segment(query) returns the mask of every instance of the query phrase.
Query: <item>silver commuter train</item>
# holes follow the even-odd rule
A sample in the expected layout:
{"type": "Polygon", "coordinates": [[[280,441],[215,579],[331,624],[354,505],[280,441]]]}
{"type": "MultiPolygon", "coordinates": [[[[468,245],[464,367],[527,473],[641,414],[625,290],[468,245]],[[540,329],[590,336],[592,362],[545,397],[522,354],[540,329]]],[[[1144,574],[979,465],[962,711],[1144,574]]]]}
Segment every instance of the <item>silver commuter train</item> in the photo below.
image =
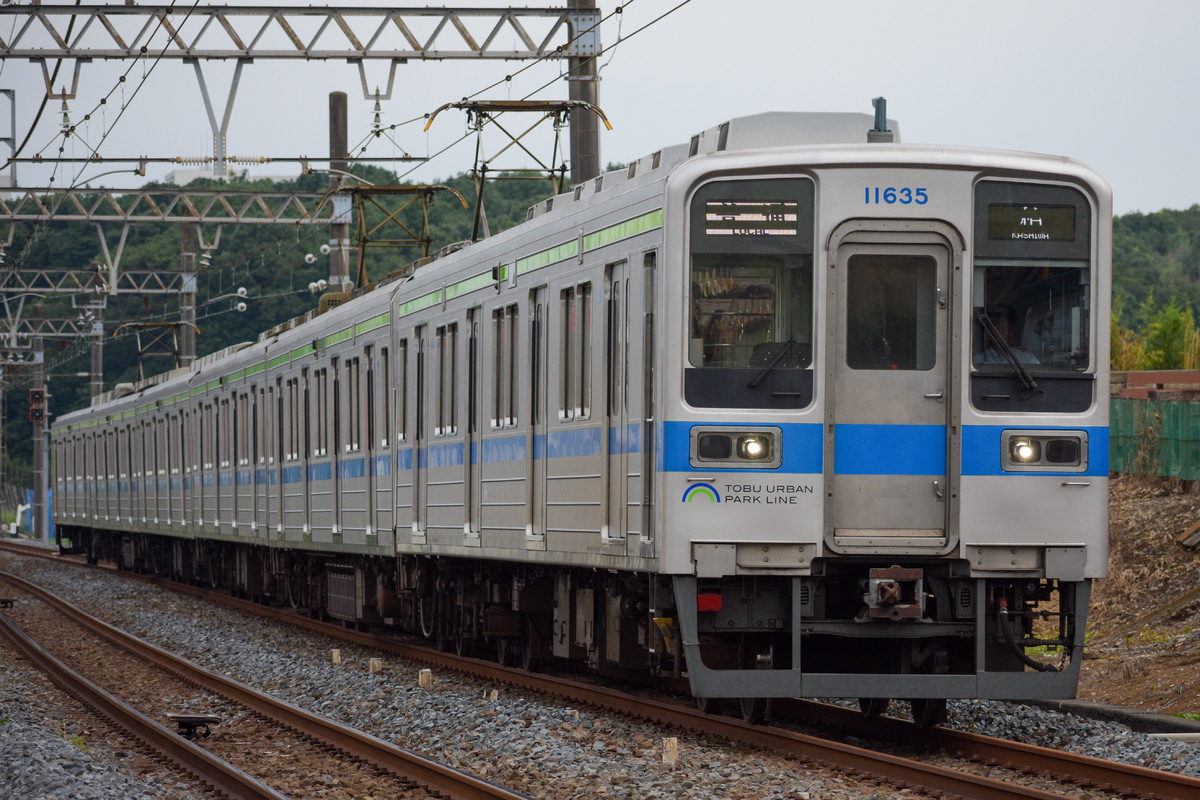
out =
{"type": "Polygon", "coordinates": [[[503,661],[573,660],[599,671],[638,670],[687,676],[703,708],[736,697],[747,720],[762,719],[768,697],[856,697],[869,715],[904,697],[922,725],[940,720],[947,698],[1061,698],[1075,695],[1091,581],[1107,574],[1108,337],[1111,233],[1111,190],[1097,174],[1070,159],[1012,152],[868,142],[870,115],[771,113],[733,120],[532,207],[526,223],[477,243],[455,246],[326,310],[281,326],[259,337],[60,417],[52,428],[54,518],[63,536],[92,557],[297,605],[351,624],[397,624],[464,652],[486,645],[503,661]]]}

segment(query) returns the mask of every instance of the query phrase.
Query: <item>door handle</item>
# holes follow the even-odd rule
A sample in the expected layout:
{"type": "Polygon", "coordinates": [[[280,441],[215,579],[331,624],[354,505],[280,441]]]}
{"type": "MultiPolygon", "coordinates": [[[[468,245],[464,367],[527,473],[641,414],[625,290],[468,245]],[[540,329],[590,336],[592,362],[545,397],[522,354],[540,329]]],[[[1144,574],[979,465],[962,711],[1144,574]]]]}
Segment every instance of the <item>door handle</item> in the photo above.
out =
{"type": "Polygon", "coordinates": [[[944,499],[945,491],[941,488],[939,480],[933,480],[932,484],[933,492],[936,498],[940,501],[944,499]]]}
{"type": "Polygon", "coordinates": [[[940,400],[944,399],[944,391],[940,390],[932,393],[925,393],[924,397],[928,399],[933,399],[940,400]]]}

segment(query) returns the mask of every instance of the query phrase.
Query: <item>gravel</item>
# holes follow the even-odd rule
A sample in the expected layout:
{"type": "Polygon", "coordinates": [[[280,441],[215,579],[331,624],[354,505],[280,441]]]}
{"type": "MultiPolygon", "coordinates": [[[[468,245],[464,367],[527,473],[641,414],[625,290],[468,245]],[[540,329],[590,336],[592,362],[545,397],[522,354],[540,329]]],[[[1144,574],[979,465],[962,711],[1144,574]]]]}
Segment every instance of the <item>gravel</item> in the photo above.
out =
{"type": "Polygon", "coordinates": [[[125,800],[178,797],[190,787],[160,780],[152,776],[128,775],[119,764],[131,755],[121,750],[93,749],[94,742],[75,732],[77,728],[61,714],[62,709],[52,708],[52,694],[38,676],[9,663],[0,684],[0,796],[13,800],[125,800]],[[60,720],[55,724],[46,724],[51,720],[60,720]]]}
{"type": "MultiPolygon", "coordinates": [[[[435,674],[432,691],[418,687],[419,665],[385,661],[382,673],[370,674],[368,661],[379,654],[266,623],[116,577],[27,562],[17,572],[55,591],[85,609],[104,609],[104,617],[133,633],[214,670],[229,674],[297,705],[493,781],[539,797],[676,798],[683,789],[689,798],[754,797],[792,799],[855,800],[880,795],[880,786],[773,755],[680,736],[678,764],[663,764],[661,737],[678,735],[632,720],[615,719],[448,674],[435,674]],[[329,652],[339,648],[342,663],[334,665],[329,652]]],[[[1200,777],[1200,747],[1138,733],[1116,722],[1098,721],[1021,704],[981,701],[955,701],[950,704],[947,727],[1200,777]]],[[[14,797],[170,797],[170,787],[126,786],[127,777],[101,763],[88,767],[84,792],[59,788],[80,762],[92,764],[91,758],[61,759],[70,748],[57,736],[33,733],[31,724],[8,705],[20,688],[0,693],[0,720],[7,714],[14,719],[0,731],[0,784],[28,787],[14,797]],[[85,793],[112,780],[108,793],[85,793]],[[16,785],[8,779],[8,770],[17,770],[16,785]]]]}

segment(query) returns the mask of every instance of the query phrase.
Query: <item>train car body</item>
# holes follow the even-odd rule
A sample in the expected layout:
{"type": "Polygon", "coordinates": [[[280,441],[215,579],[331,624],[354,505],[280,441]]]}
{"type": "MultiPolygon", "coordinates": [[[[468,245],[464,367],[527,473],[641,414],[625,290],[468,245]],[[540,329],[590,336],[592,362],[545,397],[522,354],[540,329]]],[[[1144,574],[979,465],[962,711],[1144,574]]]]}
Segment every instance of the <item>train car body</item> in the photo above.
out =
{"type": "Polygon", "coordinates": [[[537,205],[524,224],[476,243],[459,245],[336,306],[58,419],[53,432],[55,523],[90,555],[298,603],[351,623],[392,622],[464,650],[493,642],[500,658],[576,660],[596,668],[684,673],[701,699],[740,698],[747,718],[760,718],[765,697],[858,697],[869,714],[887,698],[904,698],[934,717],[945,698],[1071,697],[1076,687],[1091,581],[1107,574],[1107,401],[1111,196],[1102,178],[1069,158],[868,141],[869,116],[774,113],[734,120],[537,205]]]}

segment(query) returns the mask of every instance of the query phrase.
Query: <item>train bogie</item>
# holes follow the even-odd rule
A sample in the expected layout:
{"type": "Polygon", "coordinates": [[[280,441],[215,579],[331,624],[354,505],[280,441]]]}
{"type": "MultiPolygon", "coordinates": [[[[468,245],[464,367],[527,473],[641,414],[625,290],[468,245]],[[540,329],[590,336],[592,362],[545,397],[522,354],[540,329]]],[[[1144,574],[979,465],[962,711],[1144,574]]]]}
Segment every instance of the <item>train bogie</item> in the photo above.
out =
{"type": "Polygon", "coordinates": [[[945,697],[1063,697],[1075,692],[1090,583],[1106,574],[1107,339],[1111,204],[1107,185],[1079,163],[1024,154],[864,142],[870,119],[859,115],[764,115],[731,122],[538,205],[524,225],[445,254],[330,310],[58,420],[54,435],[56,522],[91,551],[143,569],[149,558],[192,580],[223,581],[246,594],[290,601],[346,622],[396,624],[462,650],[487,649],[506,662],[578,661],[600,670],[647,670],[687,675],[698,697],[742,697],[749,717],[762,713],[761,697],[858,696],[872,712],[891,696],[914,699],[924,720],[934,720],[945,697]]]}

